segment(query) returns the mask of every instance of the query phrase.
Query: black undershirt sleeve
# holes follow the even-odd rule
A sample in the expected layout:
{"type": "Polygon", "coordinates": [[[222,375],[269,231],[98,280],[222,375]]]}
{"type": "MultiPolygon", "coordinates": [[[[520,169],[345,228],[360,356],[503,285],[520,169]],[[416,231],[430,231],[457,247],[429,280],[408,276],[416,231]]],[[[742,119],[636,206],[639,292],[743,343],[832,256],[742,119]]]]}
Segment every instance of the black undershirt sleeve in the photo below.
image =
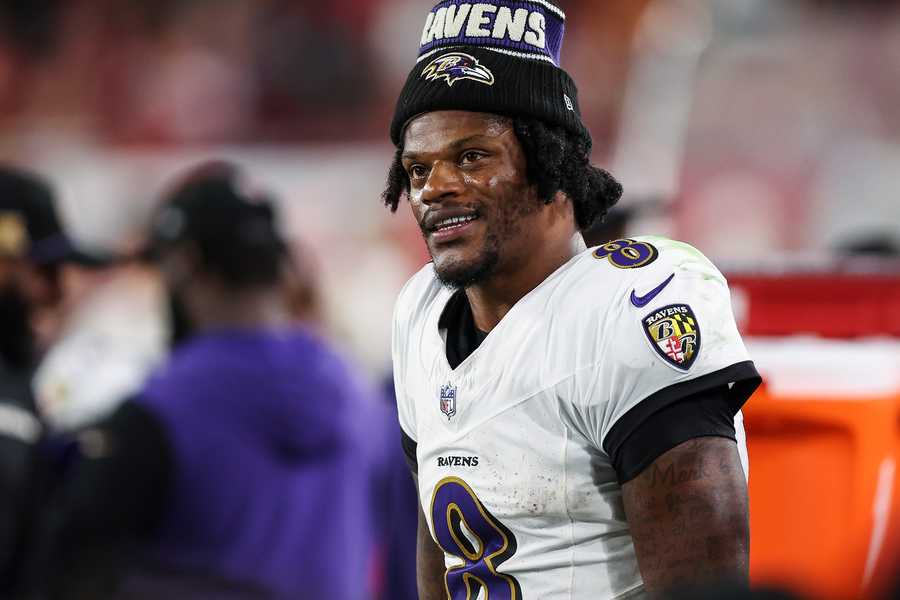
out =
{"type": "Polygon", "coordinates": [[[751,361],[737,364],[717,372],[661,390],[632,408],[615,423],[604,441],[604,449],[611,459],[621,484],[633,479],[665,452],[690,439],[713,436],[735,439],[734,416],[762,381],[751,361]]]}
{"type": "Polygon", "coordinates": [[[735,439],[735,431],[733,417],[726,399],[727,387],[723,387],[698,393],[668,406],[651,416],[637,427],[620,447],[613,460],[619,481],[623,483],[637,476],[657,458],[670,449],[690,439],[713,436],[735,439]]]}
{"type": "Polygon", "coordinates": [[[408,466],[413,475],[417,475],[418,468],[417,461],[417,443],[409,437],[406,433],[401,430],[401,443],[408,466]]]}

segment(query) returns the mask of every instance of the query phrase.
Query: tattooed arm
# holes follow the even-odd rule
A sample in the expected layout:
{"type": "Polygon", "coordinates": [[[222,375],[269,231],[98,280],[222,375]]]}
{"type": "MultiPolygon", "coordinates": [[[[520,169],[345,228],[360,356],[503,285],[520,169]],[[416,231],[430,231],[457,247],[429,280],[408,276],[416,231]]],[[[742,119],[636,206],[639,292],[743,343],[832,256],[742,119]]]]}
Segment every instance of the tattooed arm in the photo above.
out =
{"type": "Polygon", "coordinates": [[[647,591],[656,592],[679,586],[688,586],[723,580],[746,582],[748,578],[749,530],[747,488],[735,441],[719,437],[703,437],[687,441],[666,452],[639,475],[623,485],[623,497],[626,514],[632,533],[638,561],[647,591]]]}

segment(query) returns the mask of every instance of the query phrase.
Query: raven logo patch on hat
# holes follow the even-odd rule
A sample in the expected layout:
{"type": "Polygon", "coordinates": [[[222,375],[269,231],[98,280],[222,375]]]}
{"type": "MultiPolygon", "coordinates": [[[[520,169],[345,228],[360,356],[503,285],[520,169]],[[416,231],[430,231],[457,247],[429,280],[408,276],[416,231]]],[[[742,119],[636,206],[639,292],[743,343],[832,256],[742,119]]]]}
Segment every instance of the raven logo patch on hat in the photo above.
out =
{"type": "Polygon", "coordinates": [[[470,80],[489,85],[493,85],[494,81],[493,73],[486,67],[481,65],[477,59],[468,54],[460,52],[448,52],[434,59],[422,70],[421,75],[426,81],[437,81],[443,79],[450,88],[456,82],[462,80],[470,80]]]}
{"type": "Polygon", "coordinates": [[[642,325],[645,333],[652,346],[659,356],[668,364],[681,371],[689,371],[699,355],[701,339],[699,325],[692,309],[686,304],[673,304],[661,308],[643,318],[642,325]]]}

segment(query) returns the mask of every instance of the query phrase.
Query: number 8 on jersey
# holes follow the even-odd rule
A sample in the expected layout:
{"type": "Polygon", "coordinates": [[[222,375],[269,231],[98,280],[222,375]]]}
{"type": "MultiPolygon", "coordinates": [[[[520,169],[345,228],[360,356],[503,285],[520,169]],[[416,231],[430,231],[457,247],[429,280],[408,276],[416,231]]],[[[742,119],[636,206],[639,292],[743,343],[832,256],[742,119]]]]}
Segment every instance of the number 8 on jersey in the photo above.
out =
{"type": "Polygon", "coordinates": [[[449,600],[474,600],[478,598],[479,588],[484,588],[484,597],[493,600],[521,600],[522,596],[519,584],[515,578],[498,572],[497,568],[515,553],[517,546],[513,533],[489,513],[464,481],[456,477],[448,477],[437,483],[432,499],[432,516],[435,538],[445,553],[459,558],[463,563],[449,568],[444,576],[449,600]]]}

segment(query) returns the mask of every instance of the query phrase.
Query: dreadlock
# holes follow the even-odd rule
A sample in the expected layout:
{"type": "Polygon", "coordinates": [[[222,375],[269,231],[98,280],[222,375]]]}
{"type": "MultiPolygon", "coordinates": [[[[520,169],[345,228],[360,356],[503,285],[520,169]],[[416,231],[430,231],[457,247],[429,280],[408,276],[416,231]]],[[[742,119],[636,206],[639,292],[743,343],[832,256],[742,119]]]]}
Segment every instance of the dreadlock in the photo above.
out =
{"type": "MultiPolygon", "coordinates": [[[[536,188],[538,197],[546,203],[552,202],[557,191],[561,191],[572,201],[576,222],[580,230],[587,230],[596,220],[604,218],[608,210],[618,201],[622,194],[622,186],[606,171],[590,164],[591,141],[589,137],[577,134],[563,127],[551,125],[535,118],[513,118],[512,123],[513,129],[526,157],[528,182],[536,188]]],[[[401,161],[402,146],[396,152],[388,173],[386,186],[382,195],[383,203],[395,212],[404,194],[409,194],[409,180],[401,161]]]]}

